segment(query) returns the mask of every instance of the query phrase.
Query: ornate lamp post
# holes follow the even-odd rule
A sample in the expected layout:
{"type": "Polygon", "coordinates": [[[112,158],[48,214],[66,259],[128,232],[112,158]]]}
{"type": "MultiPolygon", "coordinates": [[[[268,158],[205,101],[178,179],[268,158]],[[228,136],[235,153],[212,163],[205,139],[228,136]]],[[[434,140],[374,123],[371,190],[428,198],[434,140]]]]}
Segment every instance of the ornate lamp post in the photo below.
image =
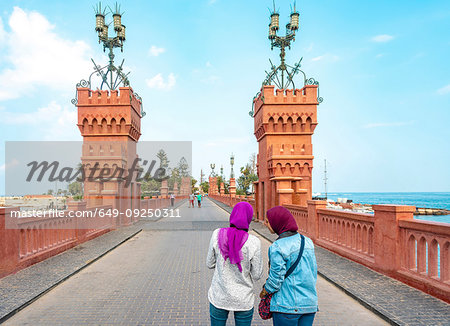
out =
{"type": "MultiPolygon", "coordinates": [[[[275,47],[280,49],[280,57],[281,61],[279,66],[275,66],[269,58],[271,66],[270,72],[266,71],[266,77],[261,86],[274,85],[279,89],[287,89],[289,88],[296,89],[294,81],[294,76],[300,72],[303,76],[303,85],[319,85],[319,82],[312,78],[307,78],[305,72],[300,69],[302,58],[293,66],[286,64],[285,60],[286,48],[291,48],[291,42],[295,41],[295,36],[296,32],[299,28],[299,13],[296,9],[295,1],[290,17],[290,21],[286,26],[285,36],[281,36],[277,35],[280,26],[279,19],[280,15],[276,10],[274,0],[274,8],[270,15],[270,19],[268,39],[271,41],[271,50],[275,47]]],[[[254,110],[253,106],[255,99],[259,97],[261,93],[259,91],[252,100],[252,110],[248,113],[252,118],[254,115],[254,110]]],[[[317,102],[320,103],[323,101],[318,92],[317,102]]]]}
{"type": "Polygon", "coordinates": [[[234,154],[232,153],[230,158],[230,162],[231,168],[230,178],[234,178],[234,172],[233,168],[234,164],[234,154]]]}
{"type": "Polygon", "coordinates": [[[275,1],[274,3],[274,9],[270,16],[269,33],[268,37],[271,42],[271,49],[273,50],[274,46],[280,48],[280,53],[281,63],[277,70],[281,70],[281,83],[280,88],[284,89],[289,85],[289,81],[292,77],[290,76],[285,63],[285,49],[286,47],[290,48],[291,41],[295,41],[295,33],[299,27],[299,14],[296,10],[294,2],[293,11],[290,16],[290,22],[286,26],[286,32],[285,36],[278,36],[277,33],[279,29],[279,14],[275,8],[275,1]],[[286,85],[284,79],[285,72],[288,75],[288,79],[286,85]]]}
{"type": "Polygon", "coordinates": [[[215,175],[214,168],[215,170],[215,164],[213,163],[210,164],[211,170],[212,170],[210,175],[214,177],[215,175]]]}
{"type": "Polygon", "coordinates": [[[127,78],[127,74],[123,74],[122,69],[123,61],[119,67],[114,67],[114,57],[113,48],[120,48],[123,53],[123,44],[126,39],[125,33],[126,27],[122,24],[121,20],[123,13],[120,12],[120,6],[116,3],[114,12],[110,7],[108,7],[113,18],[113,25],[116,36],[110,37],[108,32],[111,23],[105,24],[105,18],[107,14],[106,8],[102,8],[101,2],[95,7],[96,21],[95,31],[98,32],[99,43],[103,43],[103,50],[109,49],[109,63],[107,71],[103,72],[103,68],[100,69],[96,66],[98,72],[102,78],[102,84],[100,88],[105,84],[112,90],[117,88],[122,81],[124,86],[129,86],[129,82],[127,78]],[[117,76],[114,79],[113,72],[117,72],[117,76]]]}
{"type": "MultiPolygon", "coordinates": [[[[112,15],[113,21],[109,23],[105,23],[105,19],[108,13],[106,8],[102,7],[101,1],[94,7],[95,15],[95,30],[98,34],[99,43],[103,43],[103,50],[109,49],[109,61],[108,65],[102,66],[96,64],[92,58],[91,60],[94,65],[94,70],[89,77],[88,80],[82,80],[75,86],[92,88],[92,76],[99,76],[101,79],[101,83],[99,89],[103,90],[104,87],[110,90],[115,90],[120,86],[129,87],[130,85],[128,78],[129,72],[125,74],[123,70],[124,59],[118,67],[115,66],[114,61],[114,48],[120,48],[123,53],[123,45],[126,39],[125,32],[126,28],[122,23],[122,17],[123,13],[120,12],[120,6],[116,3],[114,11],[108,6],[109,12],[112,15]],[[112,23],[116,35],[112,37],[109,36],[109,28],[112,23]]],[[[141,103],[141,114],[143,118],[145,115],[141,98],[137,93],[133,92],[133,94],[141,103]]],[[[75,105],[79,102],[76,96],[71,102],[75,105]]]]}

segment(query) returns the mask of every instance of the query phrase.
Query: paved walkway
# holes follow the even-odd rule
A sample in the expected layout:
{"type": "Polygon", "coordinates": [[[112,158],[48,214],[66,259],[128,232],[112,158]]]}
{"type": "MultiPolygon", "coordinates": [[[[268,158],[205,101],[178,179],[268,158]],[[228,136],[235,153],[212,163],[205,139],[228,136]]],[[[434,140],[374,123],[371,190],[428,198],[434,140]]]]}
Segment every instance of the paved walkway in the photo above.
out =
{"type": "MultiPolygon", "coordinates": [[[[139,226],[143,231],[64,282],[6,321],[5,325],[196,325],[209,325],[207,293],[213,272],[206,268],[205,259],[208,245],[212,230],[218,227],[227,226],[228,214],[209,200],[205,200],[202,208],[188,208],[185,202],[180,208],[180,218],[165,218],[158,221],[142,221],[139,226]]],[[[386,325],[384,321],[319,276],[318,285],[320,311],[317,315],[315,325],[386,325]]],[[[267,262],[267,252],[270,242],[261,237],[264,258],[267,262]]],[[[253,325],[271,325],[271,321],[263,322],[255,312],[253,325]]],[[[258,293],[266,276],[256,286],[255,293],[258,293]]],[[[235,324],[230,320],[229,325],[235,324]]]]}

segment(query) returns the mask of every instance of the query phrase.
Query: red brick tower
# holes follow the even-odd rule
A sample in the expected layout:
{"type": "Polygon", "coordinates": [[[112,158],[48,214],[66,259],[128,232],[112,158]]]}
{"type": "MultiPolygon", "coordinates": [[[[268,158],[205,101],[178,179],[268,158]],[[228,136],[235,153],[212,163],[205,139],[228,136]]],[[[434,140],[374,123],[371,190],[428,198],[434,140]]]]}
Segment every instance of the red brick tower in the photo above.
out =
{"type": "MultiPolygon", "coordinates": [[[[141,133],[141,102],[130,87],[121,87],[117,90],[98,90],[94,91],[88,88],[77,87],[78,126],[83,138],[82,163],[85,167],[87,178],[91,172],[93,177],[102,176],[106,181],[92,180],[86,179],[84,185],[84,197],[87,202],[88,207],[103,205],[111,205],[122,212],[128,209],[140,208],[140,185],[136,180],[137,171],[129,175],[129,169],[133,167],[138,168],[137,161],[136,145],[141,133]],[[94,174],[92,171],[96,164],[98,169],[94,174]]],[[[127,224],[131,221],[122,216],[121,223],[127,224]]]]}
{"type": "Polygon", "coordinates": [[[312,195],[312,183],[311,176],[313,165],[312,136],[317,123],[317,85],[307,85],[301,89],[275,89],[275,85],[263,86],[260,95],[254,99],[254,133],[259,144],[258,163],[258,171],[259,181],[255,184],[257,193],[258,211],[260,220],[266,211],[273,206],[285,204],[296,204],[305,206],[312,195]]]}

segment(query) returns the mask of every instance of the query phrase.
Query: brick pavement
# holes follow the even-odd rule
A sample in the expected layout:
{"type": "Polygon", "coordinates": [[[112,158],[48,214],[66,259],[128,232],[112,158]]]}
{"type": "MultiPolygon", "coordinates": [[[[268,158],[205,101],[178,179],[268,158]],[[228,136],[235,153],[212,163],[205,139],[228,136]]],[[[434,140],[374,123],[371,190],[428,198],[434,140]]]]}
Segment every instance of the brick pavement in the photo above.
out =
{"type": "MultiPolygon", "coordinates": [[[[213,273],[205,267],[205,260],[208,244],[213,229],[227,225],[228,214],[206,199],[202,208],[188,208],[186,202],[181,208],[181,218],[164,218],[157,222],[143,221],[138,225],[143,231],[99,260],[56,287],[7,321],[4,325],[184,325],[209,325],[207,293],[213,273]]],[[[382,325],[386,323],[322,278],[318,278],[318,286],[320,311],[317,315],[315,325],[382,325]]],[[[255,311],[253,325],[271,325],[271,321],[262,321],[255,311]]],[[[270,242],[262,238],[263,257],[267,263],[267,250],[270,242]]],[[[255,293],[260,289],[266,275],[256,285],[255,293]]],[[[234,324],[231,317],[228,324],[234,324]]]]}
{"type": "Polygon", "coordinates": [[[99,237],[84,243],[60,254],[49,258],[46,260],[31,266],[16,273],[0,279],[0,323],[18,310],[35,300],[38,297],[95,261],[137,233],[141,230],[138,226],[134,225],[107,233],[99,237]]]}
{"type": "MultiPolygon", "coordinates": [[[[316,253],[319,274],[350,296],[394,325],[431,325],[435,326],[444,325],[450,326],[450,305],[442,301],[392,278],[385,276],[359,264],[335,254],[323,248],[316,246],[316,253]]],[[[265,226],[260,223],[252,223],[252,229],[273,243],[277,235],[272,235],[265,226]]],[[[230,207],[214,200],[213,201],[227,212],[231,211],[230,207]]]]}

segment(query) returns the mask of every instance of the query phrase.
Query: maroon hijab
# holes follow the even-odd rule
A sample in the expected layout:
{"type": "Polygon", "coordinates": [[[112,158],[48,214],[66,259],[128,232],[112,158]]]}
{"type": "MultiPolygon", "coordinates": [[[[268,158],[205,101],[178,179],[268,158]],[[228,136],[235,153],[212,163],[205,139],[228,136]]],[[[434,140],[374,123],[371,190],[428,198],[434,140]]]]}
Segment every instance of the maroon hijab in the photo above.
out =
{"type": "Polygon", "coordinates": [[[287,231],[296,232],[298,228],[297,224],[293,216],[287,208],[280,206],[275,206],[267,211],[267,217],[270,224],[275,233],[279,235],[287,231]]]}

